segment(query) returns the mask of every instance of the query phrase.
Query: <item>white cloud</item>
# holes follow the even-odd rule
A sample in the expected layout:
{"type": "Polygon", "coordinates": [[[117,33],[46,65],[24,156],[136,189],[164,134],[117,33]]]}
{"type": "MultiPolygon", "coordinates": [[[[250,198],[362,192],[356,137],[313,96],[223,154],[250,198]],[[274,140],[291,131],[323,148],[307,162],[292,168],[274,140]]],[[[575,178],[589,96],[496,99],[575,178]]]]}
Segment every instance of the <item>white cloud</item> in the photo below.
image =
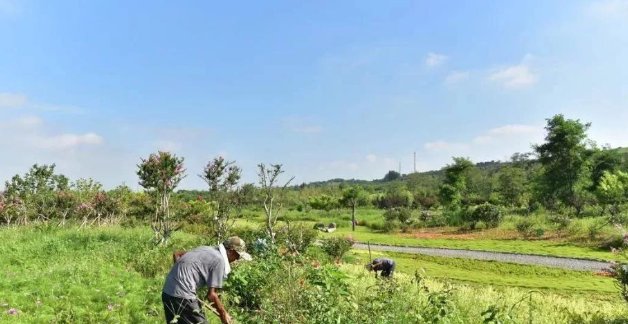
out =
{"type": "Polygon", "coordinates": [[[98,145],[104,142],[103,137],[92,132],[81,134],[68,133],[56,134],[52,131],[47,129],[43,120],[37,116],[29,115],[25,115],[0,124],[0,137],[4,139],[6,144],[25,150],[31,149],[60,150],[60,151],[72,149],[81,146],[98,145]]]}
{"type": "Polygon", "coordinates": [[[24,106],[27,102],[28,101],[26,96],[22,94],[16,93],[0,93],[0,108],[18,108],[24,106]]]}
{"type": "Polygon", "coordinates": [[[24,116],[17,118],[15,121],[16,125],[29,128],[41,126],[43,122],[39,117],[35,116],[24,116]]]}
{"type": "Polygon", "coordinates": [[[530,67],[526,65],[526,63],[510,66],[499,69],[493,72],[489,76],[489,80],[493,81],[500,84],[504,87],[510,89],[519,89],[528,87],[533,85],[537,82],[538,78],[530,69],[530,67]]]}
{"type": "Polygon", "coordinates": [[[429,67],[436,67],[444,63],[448,58],[446,55],[429,52],[425,60],[425,65],[429,67]]]}
{"type": "Polygon", "coordinates": [[[366,159],[367,161],[372,163],[377,161],[377,156],[373,154],[368,154],[366,157],[366,159]]]}
{"type": "Polygon", "coordinates": [[[65,150],[74,148],[79,146],[88,145],[98,145],[103,143],[103,138],[95,133],[87,133],[85,134],[66,134],[56,135],[48,137],[41,137],[37,138],[35,145],[44,149],[59,150],[65,150]]]}
{"type": "Polygon", "coordinates": [[[605,1],[597,1],[591,4],[588,8],[588,12],[598,17],[605,18],[628,18],[628,0],[607,0],[605,1]]]}
{"type": "Polygon", "coordinates": [[[467,80],[469,77],[469,72],[465,71],[451,71],[453,72],[449,73],[445,79],[445,83],[448,84],[453,84],[467,80]]]}

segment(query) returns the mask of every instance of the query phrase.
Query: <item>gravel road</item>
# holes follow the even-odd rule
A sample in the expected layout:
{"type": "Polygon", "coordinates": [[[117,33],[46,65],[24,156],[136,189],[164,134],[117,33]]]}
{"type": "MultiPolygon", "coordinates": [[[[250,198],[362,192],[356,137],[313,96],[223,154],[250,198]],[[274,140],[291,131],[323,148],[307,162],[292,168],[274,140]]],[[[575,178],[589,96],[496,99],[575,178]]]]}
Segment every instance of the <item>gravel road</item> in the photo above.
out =
{"type": "MultiPolygon", "coordinates": [[[[594,261],[590,260],[557,257],[511,253],[491,252],[467,250],[438,248],[408,247],[371,244],[371,251],[384,251],[410,253],[434,256],[461,258],[484,260],[524,264],[532,264],[581,271],[600,271],[609,267],[611,264],[607,262],[594,261]]],[[[352,248],[368,250],[367,244],[361,243],[355,243],[352,248]]]]}

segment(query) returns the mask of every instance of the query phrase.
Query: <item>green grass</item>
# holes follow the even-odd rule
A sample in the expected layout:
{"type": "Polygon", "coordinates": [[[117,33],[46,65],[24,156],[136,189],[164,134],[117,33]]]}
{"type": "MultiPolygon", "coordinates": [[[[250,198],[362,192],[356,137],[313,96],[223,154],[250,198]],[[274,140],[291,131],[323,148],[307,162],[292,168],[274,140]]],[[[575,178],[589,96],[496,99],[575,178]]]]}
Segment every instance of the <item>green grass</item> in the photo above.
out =
{"type": "MultiPolygon", "coordinates": [[[[150,229],[101,228],[80,230],[74,229],[7,228],[0,230],[0,256],[0,292],[0,322],[39,323],[60,322],[127,323],[159,323],[164,319],[160,298],[164,277],[170,267],[172,247],[152,248],[150,229]],[[7,311],[12,308],[19,310],[19,316],[8,315],[7,311]]],[[[179,247],[191,247],[201,243],[196,237],[178,233],[172,244],[179,247]]]]}
{"type": "MultiPolygon", "coordinates": [[[[417,270],[423,272],[429,277],[479,284],[537,289],[548,289],[563,292],[601,293],[616,298],[618,291],[612,278],[597,276],[592,273],[566,270],[537,266],[454,258],[450,258],[387,252],[388,253],[373,252],[372,257],[387,256],[395,260],[397,264],[397,271],[412,274],[417,270]]],[[[367,251],[354,251],[350,252],[363,263],[367,263],[369,258],[367,251]]]]}
{"type": "Polygon", "coordinates": [[[353,233],[350,228],[339,228],[336,232],[329,234],[336,236],[352,236],[356,241],[391,245],[462,249],[518,253],[526,254],[547,255],[566,257],[600,260],[623,260],[622,256],[614,254],[610,252],[588,247],[576,246],[570,243],[547,240],[521,240],[473,239],[443,239],[417,238],[405,236],[399,233],[394,234],[374,232],[367,228],[359,227],[353,233]]]}
{"type": "MultiPolygon", "coordinates": [[[[56,323],[65,322],[112,323],[162,323],[163,315],[160,294],[164,278],[171,265],[170,255],[173,249],[187,249],[203,244],[211,244],[209,237],[177,232],[167,247],[154,248],[150,241],[153,233],[147,228],[48,228],[22,227],[0,229],[0,256],[0,322],[23,323],[56,323]],[[6,312],[12,308],[18,309],[19,315],[10,315],[6,312]]],[[[624,304],[613,287],[612,280],[578,272],[491,262],[409,255],[394,253],[390,254],[398,263],[400,290],[406,292],[393,303],[418,302],[429,303],[427,294],[417,296],[414,288],[408,286],[415,270],[424,269],[431,292],[447,289],[448,282],[453,284],[452,301],[460,318],[481,320],[481,312],[492,304],[505,308],[514,305],[532,289],[543,289],[543,295],[537,297],[536,316],[544,322],[568,322],[564,316],[573,313],[579,315],[599,310],[607,319],[625,316],[624,304]]],[[[360,264],[366,262],[369,253],[365,251],[354,251],[351,256],[358,263],[342,265],[341,269],[349,275],[347,280],[355,289],[351,291],[362,298],[368,295],[375,282],[363,269],[360,264]]],[[[515,310],[518,319],[525,319],[528,313],[525,306],[515,310]]],[[[216,317],[208,315],[210,322],[216,323],[216,317]]],[[[257,225],[258,221],[244,224],[257,225]]]]}
{"type": "MultiPolygon", "coordinates": [[[[623,261],[625,257],[598,248],[575,242],[551,239],[525,240],[521,238],[511,239],[481,238],[466,239],[458,238],[415,238],[410,235],[401,233],[385,233],[374,231],[368,227],[358,226],[355,232],[351,232],[349,211],[343,210],[326,211],[308,211],[310,212],[287,211],[284,218],[305,223],[311,226],[317,222],[328,223],[335,222],[339,229],[331,235],[340,236],[350,236],[359,241],[390,245],[447,248],[530,254],[589,259],[606,261],[611,260],[623,261]]],[[[245,219],[240,219],[235,223],[239,226],[257,227],[263,224],[264,217],[261,212],[248,211],[245,219]]],[[[382,221],[382,211],[370,208],[358,210],[358,219],[370,224],[382,221]]],[[[583,227],[587,225],[588,220],[578,220],[574,221],[583,227]]],[[[512,222],[505,222],[504,227],[511,230],[512,222]]]]}
{"type": "MultiPolygon", "coordinates": [[[[626,323],[628,316],[625,304],[619,297],[617,293],[582,291],[544,289],[540,290],[535,288],[471,284],[437,278],[427,277],[421,279],[421,284],[428,288],[431,293],[449,291],[450,298],[455,301],[453,315],[442,323],[482,323],[483,316],[482,312],[490,308],[498,309],[501,315],[511,314],[511,318],[500,323],[626,323]]],[[[353,278],[354,294],[358,298],[371,294],[375,291],[376,281],[371,273],[367,273],[360,265],[347,264],[340,267],[353,278]]],[[[403,260],[401,264],[402,272],[395,275],[395,280],[402,286],[396,297],[401,298],[402,303],[411,304],[421,303],[422,293],[415,288],[417,284],[414,275],[403,272],[407,270],[408,265],[403,260]]],[[[390,300],[393,305],[396,301],[390,300]]]]}

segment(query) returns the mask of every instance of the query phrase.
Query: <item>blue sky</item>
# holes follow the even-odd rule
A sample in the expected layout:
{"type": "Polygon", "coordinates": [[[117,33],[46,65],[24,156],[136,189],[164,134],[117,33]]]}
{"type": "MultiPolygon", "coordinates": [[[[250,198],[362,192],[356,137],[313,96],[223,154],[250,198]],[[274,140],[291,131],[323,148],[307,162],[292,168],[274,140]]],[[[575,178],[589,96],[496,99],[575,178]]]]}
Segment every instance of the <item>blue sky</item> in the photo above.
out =
{"type": "Polygon", "coordinates": [[[545,119],[559,113],[593,123],[589,136],[601,145],[628,146],[628,63],[628,0],[570,1],[280,1],[217,3],[202,1],[62,1],[0,0],[0,181],[27,170],[32,163],[56,163],[59,170],[72,178],[91,177],[110,187],[125,183],[137,189],[135,170],[139,158],[157,150],[170,150],[185,158],[188,175],[181,187],[200,188],[204,185],[197,177],[206,161],[221,154],[243,166],[245,182],[255,182],[256,163],[282,163],[298,183],[339,177],[369,179],[380,178],[391,168],[411,172],[415,151],[419,170],[438,169],[451,161],[451,156],[466,156],[475,161],[506,159],[514,152],[530,151],[530,144],[542,141],[545,119]]]}

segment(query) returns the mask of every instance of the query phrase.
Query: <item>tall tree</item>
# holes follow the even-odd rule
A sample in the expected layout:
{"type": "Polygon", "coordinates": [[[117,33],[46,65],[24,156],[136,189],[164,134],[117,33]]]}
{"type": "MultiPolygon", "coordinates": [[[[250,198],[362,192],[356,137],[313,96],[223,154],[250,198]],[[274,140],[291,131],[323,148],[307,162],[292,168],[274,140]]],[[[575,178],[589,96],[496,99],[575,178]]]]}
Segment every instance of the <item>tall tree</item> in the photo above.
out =
{"type": "Polygon", "coordinates": [[[542,199],[548,207],[555,207],[555,201],[575,209],[576,214],[580,214],[584,206],[590,185],[589,151],[587,149],[587,132],[591,123],[583,123],[578,120],[566,119],[561,113],[547,120],[545,143],[533,146],[542,166],[540,180],[540,192],[543,196],[542,199]]]}
{"type": "Polygon", "coordinates": [[[468,159],[461,157],[453,157],[454,163],[445,167],[445,178],[440,188],[440,194],[441,202],[450,209],[455,210],[460,208],[463,199],[467,193],[467,178],[470,170],[476,166],[468,159]]]}
{"type": "Polygon", "coordinates": [[[344,190],[340,203],[351,208],[352,216],[352,231],[355,231],[355,227],[356,219],[355,221],[356,209],[357,207],[364,204],[368,201],[368,197],[365,191],[361,187],[357,186],[353,186],[344,190]]]}
{"type": "Polygon", "coordinates": [[[214,216],[212,220],[212,228],[217,239],[221,243],[228,235],[232,227],[235,220],[234,211],[238,212],[240,203],[239,197],[238,183],[241,177],[241,169],[236,165],[234,161],[226,161],[223,157],[219,156],[208,162],[203,172],[200,176],[209,186],[210,198],[214,203],[214,216]]]}
{"type": "Polygon", "coordinates": [[[137,173],[140,179],[139,184],[150,194],[157,199],[155,213],[155,218],[152,227],[157,244],[165,244],[176,228],[170,219],[170,212],[169,203],[171,195],[174,190],[185,176],[185,170],[183,166],[183,158],[178,157],[173,153],[159,151],[150,155],[148,159],[141,159],[137,173]]]}
{"type": "Polygon", "coordinates": [[[283,206],[283,205],[280,199],[281,195],[292,181],[294,177],[291,178],[282,185],[278,184],[280,183],[279,177],[285,172],[282,168],[282,164],[271,164],[267,167],[265,164],[261,163],[258,166],[258,171],[259,183],[261,187],[261,192],[266,219],[266,226],[267,232],[273,244],[275,243],[275,236],[274,227],[276,223],[283,206]]]}
{"type": "Polygon", "coordinates": [[[511,165],[501,168],[497,175],[497,190],[503,201],[507,205],[520,207],[521,206],[527,205],[528,196],[527,179],[526,172],[522,168],[511,165]]]}

